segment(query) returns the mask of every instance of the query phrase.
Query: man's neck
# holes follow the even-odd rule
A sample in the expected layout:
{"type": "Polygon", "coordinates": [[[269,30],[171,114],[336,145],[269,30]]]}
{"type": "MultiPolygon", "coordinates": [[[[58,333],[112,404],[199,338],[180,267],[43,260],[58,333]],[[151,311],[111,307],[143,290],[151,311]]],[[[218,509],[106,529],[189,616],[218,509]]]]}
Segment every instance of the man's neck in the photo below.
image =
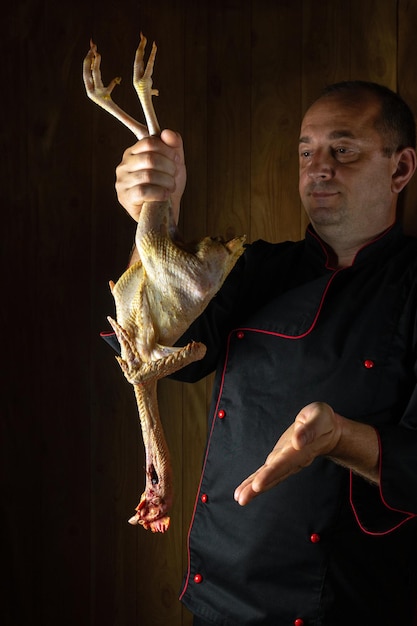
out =
{"type": "Polygon", "coordinates": [[[356,256],[361,249],[378,238],[392,226],[392,224],[386,228],[367,237],[359,236],[353,237],[350,241],[343,233],[340,237],[334,236],[330,237],[316,229],[317,233],[326,245],[330,265],[335,268],[339,268],[350,267],[354,262],[356,256]]]}

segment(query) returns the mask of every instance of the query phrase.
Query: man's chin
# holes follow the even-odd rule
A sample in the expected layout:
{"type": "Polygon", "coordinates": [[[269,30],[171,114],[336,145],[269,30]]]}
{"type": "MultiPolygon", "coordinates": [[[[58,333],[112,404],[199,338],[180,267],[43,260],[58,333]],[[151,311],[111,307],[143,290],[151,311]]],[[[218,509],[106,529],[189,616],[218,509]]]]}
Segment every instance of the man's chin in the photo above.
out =
{"type": "Polygon", "coordinates": [[[341,222],[342,217],[340,213],[337,209],[333,209],[329,207],[316,207],[313,209],[309,209],[307,212],[309,218],[313,225],[322,226],[339,226],[341,222]]]}

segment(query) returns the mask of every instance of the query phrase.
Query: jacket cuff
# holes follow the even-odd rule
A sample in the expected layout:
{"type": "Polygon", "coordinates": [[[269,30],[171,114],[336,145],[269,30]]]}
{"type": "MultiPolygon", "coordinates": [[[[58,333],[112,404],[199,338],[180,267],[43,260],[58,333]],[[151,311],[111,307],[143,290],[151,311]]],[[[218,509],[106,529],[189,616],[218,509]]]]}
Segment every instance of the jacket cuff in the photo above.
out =
{"type": "Polygon", "coordinates": [[[365,479],[350,471],[350,503],[357,522],[361,530],[368,535],[385,535],[394,531],[408,521],[417,516],[417,515],[411,512],[396,508],[388,504],[384,496],[382,485],[382,481],[383,453],[379,434],[377,431],[379,446],[379,485],[372,484],[365,479]]]}
{"type": "Polygon", "coordinates": [[[100,337],[110,345],[120,357],[121,353],[121,349],[120,344],[117,338],[115,333],[111,331],[105,331],[100,333],[100,337]]]}

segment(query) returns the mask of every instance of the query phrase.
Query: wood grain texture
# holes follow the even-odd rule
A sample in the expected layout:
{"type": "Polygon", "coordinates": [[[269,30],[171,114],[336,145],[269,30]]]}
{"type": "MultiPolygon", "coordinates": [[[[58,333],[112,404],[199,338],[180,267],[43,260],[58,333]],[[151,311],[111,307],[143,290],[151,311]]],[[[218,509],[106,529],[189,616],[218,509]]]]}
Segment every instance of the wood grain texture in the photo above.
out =
{"type": "MultiPolygon", "coordinates": [[[[11,305],[2,307],[6,367],[3,376],[5,405],[1,421],[2,557],[5,579],[0,598],[0,623],[5,626],[100,626],[191,626],[191,616],[176,600],[186,562],[186,537],[199,479],[212,377],[190,386],[164,380],[159,389],[162,418],[172,452],[176,481],[176,498],[169,535],[156,536],[126,524],[143,488],[143,451],[133,393],[108,348],[99,337],[115,307],[106,283],[123,273],[136,226],[118,205],[114,187],[114,171],[125,149],[136,141],[132,134],[87,99],[81,77],[81,65],[92,36],[100,48],[105,83],[118,74],[124,78],[113,97],[135,117],[141,114],[131,82],[133,58],[141,30],[159,45],[154,84],[161,91],[155,105],[162,125],[180,131],[184,139],[189,177],[180,223],[186,238],[247,233],[249,241],[260,238],[277,241],[302,237],[307,223],[298,198],[297,136],[302,114],[327,83],[353,78],[379,81],[399,91],[417,116],[417,59],[414,49],[417,4],[412,0],[322,0],[319,8],[314,0],[235,0],[196,2],[189,0],[126,0],[122,3],[81,1],[21,0],[4,8],[4,31],[0,44],[4,72],[0,164],[4,234],[1,248],[3,291],[11,305]]],[[[417,235],[417,177],[401,199],[406,230],[417,235]]]]}
{"type": "Polygon", "coordinates": [[[208,200],[207,231],[214,235],[221,235],[227,238],[247,232],[249,216],[250,196],[250,105],[250,81],[247,76],[250,63],[250,3],[233,0],[226,2],[216,0],[211,2],[208,17],[209,46],[208,83],[207,103],[208,107],[207,135],[208,149],[208,200]]]}
{"type": "Polygon", "coordinates": [[[297,148],[301,111],[301,84],[299,79],[301,67],[301,33],[300,29],[301,1],[290,1],[277,4],[263,3],[252,15],[251,112],[251,186],[250,241],[262,238],[275,241],[296,240],[300,237],[301,217],[297,185],[289,182],[297,180],[298,169],[297,148]]]}
{"type": "Polygon", "coordinates": [[[396,86],[397,58],[397,0],[385,0],[381,3],[376,0],[368,0],[364,2],[360,0],[350,0],[350,76],[357,79],[368,80],[381,83],[395,90],[396,86]]]}
{"type": "MultiPolygon", "coordinates": [[[[398,54],[397,87],[398,92],[406,101],[409,105],[416,119],[417,119],[417,90],[415,54],[415,26],[417,23],[417,3],[412,0],[399,0],[398,7],[398,54]]],[[[417,236],[417,175],[415,175],[406,189],[403,193],[401,210],[402,211],[405,229],[407,233],[417,236]]]]}

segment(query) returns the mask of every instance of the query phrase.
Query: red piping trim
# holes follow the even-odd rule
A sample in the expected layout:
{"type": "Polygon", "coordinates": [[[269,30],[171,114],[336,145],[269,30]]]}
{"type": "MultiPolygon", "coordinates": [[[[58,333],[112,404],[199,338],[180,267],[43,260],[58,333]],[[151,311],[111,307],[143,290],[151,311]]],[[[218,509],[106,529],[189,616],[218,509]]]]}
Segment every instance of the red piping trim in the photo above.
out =
{"type": "Polygon", "coordinates": [[[292,335],[259,329],[256,329],[248,327],[239,327],[239,330],[255,332],[289,339],[301,339],[305,337],[311,333],[315,326],[322,310],[324,301],[327,295],[329,289],[334,279],[344,268],[340,268],[334,271],[328,282],[324,291],[321,299],[315,316],[311,325],[308,330],[301,334],[297,335],[292,335]]]}
{"type": "Polygon", "coordinates": [[[228,358],[230,349],[230,339],[232,335],[232,331],[228,338],[226,351],[219,392],[213,416],[205,455],[196,497],[193,512],[187,536],[187,560],[188,564],[187,569],[187,574],[183,590],[179,596],[179,600],[182,599],[187,589],[190,580],[191,570],[190,541],[191,530],[193,526],[197,506],[200,496],[201,486],[205,472],[205,470],[213,432],[216,421],[216,417],[224,384],[226,367],[228,362],[228,358]]]}
{"type": "MultiPolygon", "coordinates": [[[[383,238],[395,225],[394,223],[384,231],[376,237],[370,241],[366,243],[360,248],[359,248],[354,257],[352,263],[349,267],[353,266],[355,262],[357,257],[360,253],[363,250],[369,246],[383,238]]],[[[334,270],[335,268],[330,265],[330,262],[328,250],[321,239],[316,233],[313,229],[310,229],[310,235],[313,236],[320,245],[326,258],[326,262],[325,265],[326,269],[334,270]]]]}
{"type": "Polygon", "coordinates": [[[315,232],[312,228],[311,228],[309,232],[316,240],[319,244],[322,250],[325,257],[326,257],[326,261],[325,265],[326,269],[329,269],[334,270],[335,268],[330,265],[330,262],[328,250],[325,246],[323,241],[321,239],[315,232]]]}
{"type": "Polygon", "coordinates": [[[396,512],[405,516],[404,519],[391,528],[385,531],[372,532],[366,529],[362,524],[359,518],[359,515],[353,502],[353,473],[350,469],[350,503],[356,520],[361,530],[365,533],[372,536],[381,536],[386,535],[394,531],[408,521],[416,517],[417,515],[408,511],[401,510],[391,506],[387,503],[382,492],[381,480],[382,468],[382,447],[380,437],[378,432],[375,428],[378,439],[380,455],[379,456],[379,492],[381,501],[386,508],[391,511],[396,512]]]}

